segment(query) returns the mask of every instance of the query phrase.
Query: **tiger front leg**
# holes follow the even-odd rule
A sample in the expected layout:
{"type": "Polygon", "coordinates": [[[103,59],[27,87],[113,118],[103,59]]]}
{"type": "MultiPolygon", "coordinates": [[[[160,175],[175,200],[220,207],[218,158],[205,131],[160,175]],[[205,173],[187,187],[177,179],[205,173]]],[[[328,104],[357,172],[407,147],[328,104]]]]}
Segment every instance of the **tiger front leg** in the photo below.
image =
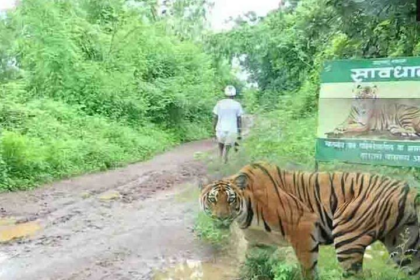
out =
{"type": "Polygon", "coordinates": [[[300,263],[303,279],[318,279],[318,268],[317,270],[318,259],[319,245],[320,245],[318,236],[317,223],[313,221],[307,221],[299,224],[294,232],[293,231],[290,237],[290,242],[295,252],[296,256],[300,263]]]}
{"type": "Polygon", "coordinates": [[[341,135],[345,133],[347,131],[349,124],[345,123],[343,124],[342,124],[338,126],[334,129],[332,133],[336,135],[341,135]]]}
{"type": "Polygon", "coordinates": [[[345,125],[341,125],[336,128],[333,133],[339,135],[339,134],[350,133],[362,133],[368,131],[369,129],[367,125],[360,123],[349,123],[345,125]]]}

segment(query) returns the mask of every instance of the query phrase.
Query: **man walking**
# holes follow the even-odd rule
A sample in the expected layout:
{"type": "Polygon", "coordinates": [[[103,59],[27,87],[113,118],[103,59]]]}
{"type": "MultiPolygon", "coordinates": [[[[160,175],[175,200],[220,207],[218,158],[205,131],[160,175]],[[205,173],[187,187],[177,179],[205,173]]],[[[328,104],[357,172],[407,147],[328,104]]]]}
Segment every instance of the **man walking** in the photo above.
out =
{"type": "Polygon", "coordinates": [[[237,139],[240,139],[241,135],[241,125],[242,127],[241,117],[243,114],[243,110],[241,104],[233,99],[236,95],[236,89],[230,85],[225,88],[225,94],[227,98],[220,100],[213,109],[214,119],[213,127],[218,141],[220,153],[220,157],[223,159],[224,163],[227,163],[229,149],[236,143],[237,139]]]}

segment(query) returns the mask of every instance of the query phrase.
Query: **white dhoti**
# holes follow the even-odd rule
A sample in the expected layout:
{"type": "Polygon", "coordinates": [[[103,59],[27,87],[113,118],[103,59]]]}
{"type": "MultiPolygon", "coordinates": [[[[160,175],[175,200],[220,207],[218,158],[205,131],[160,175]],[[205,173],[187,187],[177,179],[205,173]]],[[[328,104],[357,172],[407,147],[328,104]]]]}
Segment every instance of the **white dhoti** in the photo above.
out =
{"type": "Polygon", "coordinates": [[[216,131],[216,136],[219,143],[226,145],[234,145],[237,139],[238,135],[238,134],[234,132],[224,131],[216,131]]]}

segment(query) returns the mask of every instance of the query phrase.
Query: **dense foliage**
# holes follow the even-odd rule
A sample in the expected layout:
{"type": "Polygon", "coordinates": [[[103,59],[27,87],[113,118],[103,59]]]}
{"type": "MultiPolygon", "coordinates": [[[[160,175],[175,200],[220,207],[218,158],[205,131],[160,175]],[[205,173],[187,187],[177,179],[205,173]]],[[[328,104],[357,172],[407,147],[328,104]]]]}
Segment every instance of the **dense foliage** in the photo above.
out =
{"type": "MultiPolygon", "coordinates": [[[[28,188],[42,182],[73,175],[112,167],[129,162],[144,159],[178,142],[198,139],[209,135],[211,124],[211,109],[226,82],[232,79],[227,65],[215,63],[211,55],[206,54],[199,40],[191,41],[185,32],[180,34],[173,24],[191,21],[194,16],[198,21],[203,14],[192,12],[186,20],[180,11],[193,2],[179,0],[184,5],[177,8],[178,13],[171,16],[159,16],[155,8],[156,1],[92,0],[61,1],[57,0],[23,0],[15,10],[0,18],[0,124],[2,132],[0,144],[0,189],[28,188]]],[[[201,30],[193,29],[190,34],[195,34],[201,30]]]]}
{"type": "Polygon", "coordinates": [[[288,96],[301,96],[303,107],[293,106],[295,111],[300,115],[315,111],[320,72],[323,62],[328,59],[349,58],[361,58],[407,56],[419,55],[420,49],[420,27],[416,21],[414,0],[395,1],[357,0],[350,1],[330,0],[301,0],[295,2],[291,7],[278,11],[273,12],[265,18],[254,20],[248,17],[243,20],[237,21],[237,26],[232,31],[213,35],[207,39],[207,45],[220,57],[239,57],[242,64],[250,73],[250,82],[257,82],[261,91],[256,93],[260,106],[273,109],[288,96]]]}

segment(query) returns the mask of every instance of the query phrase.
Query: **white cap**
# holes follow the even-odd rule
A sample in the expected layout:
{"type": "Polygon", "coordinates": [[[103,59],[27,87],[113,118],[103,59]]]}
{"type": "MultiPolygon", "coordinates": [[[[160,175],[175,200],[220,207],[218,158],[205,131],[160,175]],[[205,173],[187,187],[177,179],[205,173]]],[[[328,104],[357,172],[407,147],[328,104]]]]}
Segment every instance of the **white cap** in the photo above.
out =
{"type": "Polygon", "coordinates": [[[231,96],[235,96],[236,94],[236,90],[234,86],[230,85],[228,85],[227,87],[226,85],[225,91],[225,95],[231,97],[231,96]]]}

